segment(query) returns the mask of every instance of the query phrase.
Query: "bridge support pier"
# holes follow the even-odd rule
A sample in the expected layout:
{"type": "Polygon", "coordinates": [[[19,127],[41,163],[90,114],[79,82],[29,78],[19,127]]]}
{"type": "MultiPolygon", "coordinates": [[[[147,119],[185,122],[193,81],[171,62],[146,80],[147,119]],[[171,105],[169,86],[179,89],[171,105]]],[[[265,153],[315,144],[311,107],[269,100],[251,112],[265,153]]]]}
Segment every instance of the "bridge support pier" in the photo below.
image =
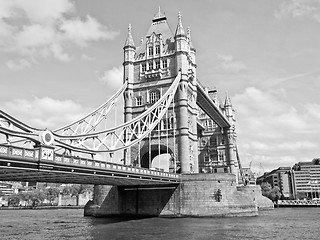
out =
{"type": "Polygon", "coordinates": [[[85,208],[85,216],[104,217],[152,217],[156,216],[165,217],[210,217],[233,216],[253,216],[258,215],[257,206],[251,195],[237,190],[236,185],[236,178],[234,174],[186,174],[182,176],[182,181],[181,185],[159,186],[96,186],[93,200],[88,203],[85,208]]]}

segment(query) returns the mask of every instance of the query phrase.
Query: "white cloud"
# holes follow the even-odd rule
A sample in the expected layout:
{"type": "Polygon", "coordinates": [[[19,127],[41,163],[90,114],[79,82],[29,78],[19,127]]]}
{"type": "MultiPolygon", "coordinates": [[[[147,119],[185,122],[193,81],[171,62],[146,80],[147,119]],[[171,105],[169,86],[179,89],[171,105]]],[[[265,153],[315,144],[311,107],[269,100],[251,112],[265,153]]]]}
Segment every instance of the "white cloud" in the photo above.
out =
{"type": "Polygon", "coordinates": [[[294,18],[301,17],[311,17],[320,22],[320,0],[289,0],[284,2],[280,5],[279,9],[276,10],[275,15],[278,19],[289,16],[294,18]]]}
{"type": "Polygon", "coordinates": [[[230,55],[218,55],[218,59],[219,59],[221,63],[220,64],[218,67],[218,69],[220,69],[226,72],[234,73],[238,73],[239,72],[247,69],[247,67],[244,63],[240,61],[235,59],[234,56],[230,55]]]}
{"type": "Polygon", "coordinates": [[[87,61],[91,61],[95,59],[94,57],[89,56],[85,54],[82,54],[81,57],[82,60],[87,61]]]}
{"type": "Polygon", "coordinates": [[[65,20],[61,25],[61,31],[64,32],[65,38],[68,39],[73,42],[82,47],[88,46],[87,45],[88,41],[95,41],[103,39],[112,39],[118,34],[115,32],[107,32],[107,29],[100,24],[97,20],[92,17],[88,15],[87,15],[85,19],[86,20],[80,20],[79,18],[70,20],[65,20]]]}
{"type": "Polygon", "coordinates": [[[79,119],[84,116],[92,110],[85,107],[71,100],[61,100],[53,99],[49,97],[39,98],[35,97],[31,100],[21,99],[16,99],[9,102],[4,102],[0,107],[2,109],[6,112],[12,116],[25,123],[33,127],[38,128],[47,128],[51,130],[55,130],[56,128],[64,126],[73,122],[79,119]]]}
{"type": "Polygon", "coordinates": [[[64,61],[66,62],[71,60],[71,58],[68,54],[64,52],[63,47],[62,49],[61,45],[57,44],[53,44],[50,46],[50,50],[51,50],[54,57],[59,60],[64,61]]]}
{"type": "Polygon", "coordinates": [[[6,62],[6,66],[11,70],[16,71],[24,70],[22,69],[29,68],[31,65],[32,64],[28,61],[24,59],[19,59],[17,60],[10,60],[6,62]]]}
{"type": "Polygon", "coordinates": [[[245,161],[248,165],[248,160],[260,161],[267,165],[270,170],[282,166],[291,166],[296,162],[289,162],[295,160],[306,161],[318,156],[318,149],[320,149],[320,144],[318,140],[320,125],[320,105],[313,103],[306,104],[300,110],[288,104],[286,91],[282,89],[274,90],[261,90],[251,87],[246,89],[243,93],[235,95],[232,99],[236,112],[238,143],[240,154],[244,152],[246,157],[245,161]]]}
{"type": "Polygon", "coordinates": [[[92,16],[87,15],[82,19],[77,14],[75,4],[72,0],[35,0],[31,1],[17,0],[4,0],[0,2],[0,51],[16,53],[25,58],[44,58],[53,57],[62,61],[69,61],[72,57],[68,51],[68,46],[74,45],[80,47],[87,47],[90,42],[111,39],[115,38],[118,33],[109,29],[92,16]]]}
{"type": "Polygon", "coordinates": [[[305,72],[307,73],[298,74],[283,78],[273,78],[267,79],[267,80],[263,82],[262,86],[265,88],[271,88],[276,86],[280,84],[288,81],[297,79],[314,75],[314,76],[320,71],[318,70],[319,71],[305,72]]]}
{"type": "Polygon", "coordinates": [[[117,67],[114,67],[111,69],[104,72],[103,73],[99,78],[100,81],[108,85],[109,86],[114,87],[114,89],[116,89],[120,87],[122,85],[123,81],[123,67],[121,66],[117,67]]]}

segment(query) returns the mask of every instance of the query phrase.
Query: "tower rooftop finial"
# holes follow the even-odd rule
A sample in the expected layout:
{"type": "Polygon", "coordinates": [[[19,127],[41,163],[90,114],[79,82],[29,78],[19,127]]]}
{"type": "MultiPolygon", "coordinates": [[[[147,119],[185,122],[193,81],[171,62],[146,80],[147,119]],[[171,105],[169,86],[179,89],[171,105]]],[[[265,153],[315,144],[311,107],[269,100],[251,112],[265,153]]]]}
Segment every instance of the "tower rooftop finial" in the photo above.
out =
{"type": "Polygon", "coordinates": [[[191,35],[191,31],[190,27],[188,27],[187,32],[187,36],[189,40],[190,49],[194,51],[195,51],[195,49],[192,42],[191,35]]]}
{"type": "Polygon", "coordinates": [[[224,105],[225,107],[230,106],[232,106],[231,102],[231,98],[230,100],[229,95],[227,91],[226,90],[225,104],[224,105]]]}
{"type": "Polygon", "coordinates": [[[132,28],[130,23],[128,26],[128,34],[125,44],[125,46],[134,46],[134,42],[131,34],[131,30],[132,28]]]}
{"type": "Polygon", "coordinates": [[[182,25],[181,14],[179,10],[178,17],[178,22],[176,32],[175,36],[176,35],[184,35],[185,37],[185,33],[182,25]]]}
{"type": "Polygon", "coordinates": [[[167,19],[164,12],[163,14],[161,11],[160,5],[158,8],[158,12],[155,14],[153,19],[152,22],[158,22],[160,21],[165,20],[167,19]]]}

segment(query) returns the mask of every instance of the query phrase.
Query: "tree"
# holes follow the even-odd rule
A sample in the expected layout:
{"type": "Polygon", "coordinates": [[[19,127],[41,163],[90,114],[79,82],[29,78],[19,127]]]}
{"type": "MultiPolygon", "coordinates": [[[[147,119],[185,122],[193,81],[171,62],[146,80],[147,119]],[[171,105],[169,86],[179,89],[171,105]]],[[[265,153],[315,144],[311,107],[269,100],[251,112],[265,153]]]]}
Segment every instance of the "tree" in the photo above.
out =
{"type": "Polygon", "coordinates": [[[275,201],[279,200],[281,197],[281,192],[279,188],[279,187],[276,186],[272,188],[270,184],[267,182],[263,182],[261,185],[261,187],[262,195],[268,197],[270,200],[275,201]]]}
{"type": "Polygon", "coordinates": [[[280,188],[276,186],[272,188],[272,189],[269,193],[269,198],[273,201],[278,201],[281,197],[281,195],[280,188]]]}
{"type": "Polygon", "coordinates": [[[269,194],[272,188],[270,184],[267,182],[263,182],[261,185],[261,187],[262,195],[268,197],[269,194]]]}
{"type": "Polygon", "coordinates": [[[20,197],[19,194],[13,193],[15,194],[11,194],[8,198],[8,205],[11,206],[19,206],[20,201],[20,197]]]}
{"type": "Polygon", "coordinates": [[[44,191],[44,193],[46,197],[46,199],[48,199],[52,205],[53,202],[58,196],[60,192],[61,191],[57,188],[52,187],[54,188],[49,187],[51,188],[46,188],[44,191]]]}
{"type": "Polygon", "coordinates": [[[72,184],[74,185],[69,185],[65,186],[62,190],[62,194],[64,195],[79,196],[79,194],[86,192],[87,190],[91,190],[93,189],[92,185],[88,185],[72,184]]]}

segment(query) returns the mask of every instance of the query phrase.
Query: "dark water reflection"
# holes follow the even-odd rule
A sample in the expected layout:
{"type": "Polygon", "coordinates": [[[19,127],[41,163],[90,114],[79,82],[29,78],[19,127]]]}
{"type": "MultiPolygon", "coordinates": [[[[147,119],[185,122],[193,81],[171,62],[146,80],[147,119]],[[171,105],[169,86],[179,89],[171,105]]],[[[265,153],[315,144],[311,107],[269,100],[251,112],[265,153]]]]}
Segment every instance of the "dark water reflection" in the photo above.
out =
{"type": "Polygon", "coordinates": [[[288,208],[284,209],[276,209],[272,211],[263,212],[257,217],[217,218],[183,218],[175,219],[159,218],[139,219],[135,220],[125,219],[98,219],[87,217],[83,217],[83,210],[79,209],[51,210],[4,210],[0,211],[0,239],[5,240],[10,239],[14,240],[71,239],[91,239],[95,240],[106,239],[133,239],[146,240],[163,239],[167,240],[184,239],[273,239],[320,239],[319,230],[319,220],[320,208],[288,208]]]}

